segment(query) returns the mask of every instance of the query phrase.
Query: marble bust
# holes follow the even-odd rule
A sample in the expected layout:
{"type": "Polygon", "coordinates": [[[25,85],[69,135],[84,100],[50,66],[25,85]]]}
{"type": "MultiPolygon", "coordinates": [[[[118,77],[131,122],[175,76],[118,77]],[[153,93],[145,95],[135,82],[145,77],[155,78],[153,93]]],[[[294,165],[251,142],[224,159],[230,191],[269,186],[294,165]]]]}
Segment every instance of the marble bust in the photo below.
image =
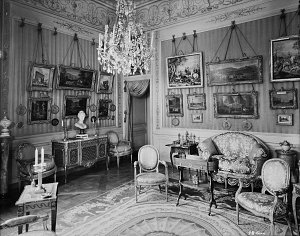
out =
{"type": "Polygon", "coordinates": [[[86,115],[84,111],[79,111],[78,115],[77,115],[79,120],[75,123],[75,127],[79,127],[78,128],[83,130],[87,128],[87,126],[88,125],[84,124],[84,120],[86,115]]]}

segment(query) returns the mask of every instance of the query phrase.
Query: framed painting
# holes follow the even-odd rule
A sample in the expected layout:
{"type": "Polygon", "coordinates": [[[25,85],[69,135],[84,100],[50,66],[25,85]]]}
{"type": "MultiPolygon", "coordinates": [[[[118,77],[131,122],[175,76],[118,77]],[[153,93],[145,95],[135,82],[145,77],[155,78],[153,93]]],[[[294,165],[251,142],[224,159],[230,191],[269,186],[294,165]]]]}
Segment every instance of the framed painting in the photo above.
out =
{"type": "Polygon", "coordinates": [[[279,125],[293,126],[293,114],[278,114],[277,117],[277,122],[275,122],[279,125]]]}
{"type": "Polygon", "coordinates": [[[103,119],[107,119],[109,118],[110,104],[113,101],[110,99],[99,99],[98,102],[98,118],[103,119]]]}
{"type": "Polygon", "coordinates": [[[258,119],[258,93],[253,91],[253,92],[230,93],[213,93],[214,99],[214,116],[217,118],[251,118],[258,119]]]}
{"type": "Polygon", "coordinates": [[[65,95],[64,104],[64,118],[77,118],[78,112],[82,110],[83,111],[85,112],[87,118],[89,116],[88,113],[89,110],[90,96],[86,95],[79,95],[75,96],[69,95],[65,95]]]}
{"type": "Polygon", "coordinates": [[[270,95],[270,105],[271,109],[296,109],[298,108],[297,97],[297,89],[292,89],[286,90],[280,89],[282,90],[271,90],[269,91],[270,95]]]}
{"type": "Polygon", "coordinates": [[[101,73],[99,74],[96,88],[96,92],[99,93],[108,94],[112,93],[113,87],[114,75],[110,73],[103,72],[99,72],[101,73]]]}
{"type": "Polygon", "coordinates": [[[183,98],[182,94],[175,94],[171,95],[166,95],[166,100],[167,112],[167,116],[182,116],[184,115],[183,110],[183,98]]]}
{"type": "Polygon", "coordinates": [[[55,65],[51,65],[41,64],[32,63],[30,67],[30,72],[28,88],[29,91],[52,91],[53,87],[52,87],[55,71],[56,66],[55,65]]]}
{"type": "Polygon", "coordinates": [[[300,81],[300,62],[299,53],[300,55],[299,47],[300,47],[299,43],[300,39],[298,35],[293,36],[289,36],[271,40],[271,82],[300,81]]]}
{"type": "Polygon", "coordinates": [[[195,93],[193,94],[188,94],[187,97],[188,109],[193,110],[205,110],[206,108],[206,104],[205,95],[204,93],[200,93],[200,94],[195,93]]]}
{"type": "Polygon", "coordinates": [[[263,58],[262,56],[255,56],[253,57],[237,59],[232,59],[215,62],[206,63],[207,82],[208,86],[231,85],[238,84],[242,84],[263,83],[263,68],[262,64],[263,58]]]}
{"type": "Polygon", "coordinates": [[[58,68],[58,74],[56,88],[59,89],[79,90],[83,90],[94,91],[94,85],[96,77],[96,71],[94,70],[82,68],[71,67],[69,66],[59,65],[58,68]]]}
{"type": "Polygon", "coordinates": [[[197,53],[170,57],[166,59],[167,68],[168,88],[184,88],[199,87],[203,87],[203,65],[202,52],[197,53]]]}
{"type": "Polygon", "coordinates": [[[52,99],[49,97],[30,97],[28,100],[28,124],[33,124],[50,123],[50,117],[51,105],[52,99]]]}
{"type": "Polygon", "coordinates": [[[203,123],[203,114],[202,113],[200,114],[194,114],[190,115],[192,116],[192,123],[203,123]]]}

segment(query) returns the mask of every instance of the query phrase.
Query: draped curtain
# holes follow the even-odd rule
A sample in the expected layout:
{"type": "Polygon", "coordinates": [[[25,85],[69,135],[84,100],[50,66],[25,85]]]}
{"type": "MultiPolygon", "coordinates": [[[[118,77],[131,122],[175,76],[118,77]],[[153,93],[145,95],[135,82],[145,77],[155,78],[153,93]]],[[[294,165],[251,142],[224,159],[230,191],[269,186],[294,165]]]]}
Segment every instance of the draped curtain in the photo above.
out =
{"type": "Polygon", "coordinates": [[[125,87],[127,94],[128,92],[127,105],[127,116],[128,114],[127,127],[128,125],[127,132],[125,138],[130,141],[133,142],[133,128],[132,109],[132,97],[142,97],[147,91],[149,87],[150,81],[150,79],[142,79],[144,80],[126,81],[125,82],[125,87]]]}

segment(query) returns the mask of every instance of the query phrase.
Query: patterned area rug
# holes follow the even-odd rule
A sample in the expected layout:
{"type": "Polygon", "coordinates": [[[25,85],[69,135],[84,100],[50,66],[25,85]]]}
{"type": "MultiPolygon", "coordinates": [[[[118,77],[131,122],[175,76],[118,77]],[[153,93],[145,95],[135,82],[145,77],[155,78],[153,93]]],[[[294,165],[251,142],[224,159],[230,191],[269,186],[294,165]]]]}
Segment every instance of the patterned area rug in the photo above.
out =
{"type": "MultiPolygon", "coordinates": [[[[119,187],[105,193],[92,198],[81,204],[58,214],[57,223],[57,234],[70,236],[81,235],[109,235],[113,236],[118,235],[172,236],[181,235],[259,235],[269,235],[269,223],[248,214],[241,213],[239,226],[236,225],[236,218],[235,211],[229,210],[227,207],[217,200],[218,208],[213,207],[211,216],[208,216],[208,203],[195,198],[180,199],[180,204],[176,207],[177,194],[170,193],[168,202],[165,201],[165,195],[160,193],[155,189],[146,189],[138,196],[138,203],[135,203],[133,182],[129,182],[119,187]]],[[[287,235],[287,226],[276,223],[276,235],[287,235]]]]}

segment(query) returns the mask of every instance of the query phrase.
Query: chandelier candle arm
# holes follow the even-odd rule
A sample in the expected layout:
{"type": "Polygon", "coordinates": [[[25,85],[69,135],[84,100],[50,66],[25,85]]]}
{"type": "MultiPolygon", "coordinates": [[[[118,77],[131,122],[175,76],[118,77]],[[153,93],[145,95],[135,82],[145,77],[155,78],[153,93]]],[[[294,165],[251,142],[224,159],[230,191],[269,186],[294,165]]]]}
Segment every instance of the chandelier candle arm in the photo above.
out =
{"type": "Polygon", "coordinates": [[[153,54],[153,44],[154,36],[152,31],[150,47],[149,45],[141,24],[136,23],[134,5],[132,0],[117,0],[116,15],[116,20],[111,30],[108,25],[105,26],[104,37],[99,32],[99,47],[97,48],[98,54],[98,62],[102,65],[102,69],[110,73],[123,73],[124,75],[133,74],[138,70],[142,73],[149,70],[150,61],[153,54]]]}

